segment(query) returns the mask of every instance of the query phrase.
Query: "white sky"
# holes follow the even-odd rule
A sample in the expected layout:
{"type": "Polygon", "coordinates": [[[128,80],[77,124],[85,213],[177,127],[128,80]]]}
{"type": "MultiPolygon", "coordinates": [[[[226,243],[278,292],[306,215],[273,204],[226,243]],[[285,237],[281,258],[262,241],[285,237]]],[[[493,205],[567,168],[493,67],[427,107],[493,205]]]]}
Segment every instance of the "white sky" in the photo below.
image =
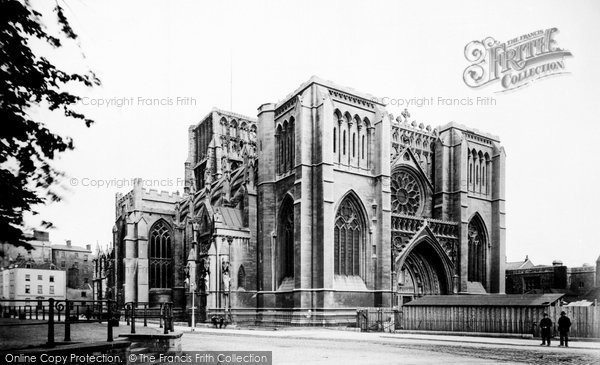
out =
{"type": "MultiPolygon", "coordinates": [[[[541,1],[467,2],[325,1],[155,2],[66,0],[65,11],[81,41],[85,60],[74,45],[55,54],[55,61],[73,70],[83,65],[93,69],[104,84],[83,94],[93,98],[134,97],[134,105],[120,108],[81,106],[80,110],[97,121],[89,130],[80,123],[42,113],[54,130],[74,138],[77,150],[64,154],[56,165],[77,181],[62,202],[41,208],[41,217],[53,221],[58,228],[51,232],[51,238],[56,244],[71,238],[75,244],[106,244],[111,240],[115,192],[130,189],[82,186],[88,179],[115,180],[136,178],[165,180],[174,186],[153,186],[159,190],[182,190],[183,164],[187,155],[187,126],[199,121],[213,106],[230,109],[230,59],[233,63],[233,111],[254,117],[260,104],[278,101],[313,75],[381,97],[398,98],[432,97],[455,98],[495,97],[497,106],[440,106],[408,107],[415,120],[436,126],[453,120],[500,136],[507,153],[507,260],[521,260],[528,254],[535,264],[549,264],[556,258],[571,266],[594,262],[600,253],[596,227],[600,222],[600,155],[597,151],[600,72],[598,67],[600,30],[600,1],[541,1]],[[491,89],[472,90],[462,82],[462,72],[468,64],[462,53],[467,42],[491,36],[503,42],[534,30],[558,27],[557,44],[575,55],[565,61],[569,75],[548,78],[515,92],[494,94],[491,89]],[[196,99],[196,106],[140,106],[136,98],[192,97],[196,99]]],[[[396,115],[402,108],[391,106],[387,108],[396,115]]],[[[38,0],[36,7],[48,6],[38,0]]]]}

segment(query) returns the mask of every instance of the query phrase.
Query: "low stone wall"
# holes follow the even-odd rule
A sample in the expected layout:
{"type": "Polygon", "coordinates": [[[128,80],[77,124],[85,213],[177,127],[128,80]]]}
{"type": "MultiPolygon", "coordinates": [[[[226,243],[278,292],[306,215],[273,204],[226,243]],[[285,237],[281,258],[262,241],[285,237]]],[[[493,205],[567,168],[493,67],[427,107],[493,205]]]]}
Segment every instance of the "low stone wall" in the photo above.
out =
{"type": "Polygon", "coordinates": [[[148,349],[148,353],[163,353],[170,352],[181,353],[181,341],[182,333],[170,333],[168,334],[120,334],[119,337],[122,337],[133,343],[135,347],[148,349]]]}
{"type": "Polygon", "coordinates": [[[356,310],[343,308],[313,310],[298,310],[283,308],[266,308],[262,309],[232,309],[229,314],[222,310],[214,309],[208,309],[206,323],[211,323],[211,318],[214,316],[226,318],[235,324],[242,325],[275,326],[345,326],[356,324],[356,310]]]}

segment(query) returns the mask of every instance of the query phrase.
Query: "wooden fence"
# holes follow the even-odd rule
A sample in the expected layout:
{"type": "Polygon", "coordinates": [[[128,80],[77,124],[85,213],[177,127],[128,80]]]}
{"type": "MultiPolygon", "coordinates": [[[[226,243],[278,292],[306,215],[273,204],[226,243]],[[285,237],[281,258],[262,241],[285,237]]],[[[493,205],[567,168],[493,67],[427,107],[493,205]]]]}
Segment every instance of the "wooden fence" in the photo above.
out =
{"type": "Polygon", "coordinates": [[[570,337],[595,338],[600,338],[600,306],[580,307],[562,307],[558,305],[553,306],[519,307],[472,306],[404,306],[399,311],[395,325],[395,329],[415,330],[498,333],[523,334],[531,334],[539,337],[539,324],[544,312],[548,313],[555,326],[555,334],[558,335],[558,326],[557,322],[561,311],[565,311],[572,322],[570,337]]]}
{"type": "Polygon", "coordinates": [[[571,319],[572,325],[570,331],[570,337],[595,338],[600,338],[600,306],[591,306],[587,307],[573,306],[566,306],[564,307],[556,307],[554,316],[552,318],[555,323],[556,327],[558,326],[557,321],[560,316],[560,313],[563,309],[567,314],[567,316],[571,319]]]}

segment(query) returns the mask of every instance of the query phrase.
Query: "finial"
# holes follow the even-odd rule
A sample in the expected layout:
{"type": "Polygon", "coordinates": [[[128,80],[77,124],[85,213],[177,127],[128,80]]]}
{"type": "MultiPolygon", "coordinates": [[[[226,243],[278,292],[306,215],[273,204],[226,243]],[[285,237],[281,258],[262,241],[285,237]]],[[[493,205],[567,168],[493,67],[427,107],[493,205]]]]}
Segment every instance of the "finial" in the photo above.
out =
{"type": "Polygon", "coordinates": [[[405,119],[407,122],[409,117],[410,119],[410,114],[407,109],[406,107],[403,112],[401,114],[405,119]]]}

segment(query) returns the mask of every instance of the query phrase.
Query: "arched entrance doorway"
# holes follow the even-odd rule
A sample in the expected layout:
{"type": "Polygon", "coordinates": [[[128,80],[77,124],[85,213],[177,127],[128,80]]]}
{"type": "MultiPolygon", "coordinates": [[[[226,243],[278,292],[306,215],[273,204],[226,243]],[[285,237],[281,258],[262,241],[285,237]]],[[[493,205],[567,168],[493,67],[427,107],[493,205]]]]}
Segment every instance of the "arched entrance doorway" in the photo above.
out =
{"type": "Polygon", "coordinates": [[[411,249],[408,250],[396,258],[397,288],[397,304],[402,305],[418,297],[425,295],[443,295],[452,293],[452,266],[447,256],[439,244],[431,238],[425,238],[415,242],[411,249]]]}

